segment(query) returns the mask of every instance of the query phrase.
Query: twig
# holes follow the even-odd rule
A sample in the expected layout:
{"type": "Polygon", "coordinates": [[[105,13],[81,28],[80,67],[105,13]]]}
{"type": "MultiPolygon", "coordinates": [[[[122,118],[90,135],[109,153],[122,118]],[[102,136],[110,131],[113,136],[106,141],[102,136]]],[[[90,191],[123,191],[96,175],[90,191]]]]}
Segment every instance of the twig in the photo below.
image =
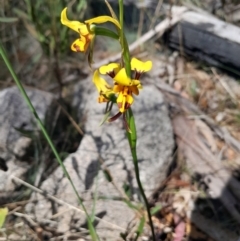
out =
{"type": "Polygon", "coordinates": [[[106,172],[110,177],[111,178],[111,182],[113,186],[116,190],[121,196],[123,198],[128,201],[130,201],[129,197],[127,196],[125,192],[123,192],[121,188],[119,188],[114,179],[113,176],[108,168],[104,165],[104,161],[102,157],[100,155],[99,157],[99,161],[101,165],[102,170],[106,172]]]}
{"type": "Polygon", "coordinates": [[[237,101],[237,99],[234,93],[226,82],[225,80],[218,75],[216,69],[212,67],[211,70],[213,74],[214,74],[216,78],[221,84],[226,91],[230,96],[233,102],[236,103],[237,101]]]}
{"type": "Polygon", "coordinates": [[[83,136],[84,136],[84,132],[82,130],[76,122],[72,117],[65,109],[58,101],[56,101],[60,108],[63,112],[68,118],[72,124],[76,129],[79,133],[80,134],[83,136]]]}
{"type": "MultiPolygon", "coordinates": [[[[11,175],[11,179],[15,179],[13,180],[23,185],[40,194],[57,203],[61,205],[67,206],[69,208],[76,211],[81,213],[85,215],[85,212],[81,209],[74,206],[64,201],[53,196],[30,184],[13,175],[11,175]]],[[[95,219],[99,221],[101,221],[107,224],[112,227],[122,231],[125,231],[125,229],[119,226],[107,221],[101,219],[95,216],[95,219]]]]}
{"type": "Polygon", "coordinates": [[[154,17],[153,17],[150,25],[150,29],[153,29],[151,28],[155,25],[156,21],[159,17],[159,13],[163,3],[163,0],[159,0],[158,3],[158,4],[155,10],[154,17]]]}
{"type": "Polygon", "coordinates": [[[29,222],[32,227],[35,227],[39,225],[35,222],[33,220],[30,216],[22,213],[17,212],[13,212],[12,214],[18,217],[20,217],[24,218],[29,222]]]}
{"type": "Polygon", "coordinates": [[[145,9],[141,8],[140,13],[140,17],[139,21],[137,34],[137,38],[141,38],[140,37],[142,34],[143,27],[144,17],[144,10],[145,9]]]}

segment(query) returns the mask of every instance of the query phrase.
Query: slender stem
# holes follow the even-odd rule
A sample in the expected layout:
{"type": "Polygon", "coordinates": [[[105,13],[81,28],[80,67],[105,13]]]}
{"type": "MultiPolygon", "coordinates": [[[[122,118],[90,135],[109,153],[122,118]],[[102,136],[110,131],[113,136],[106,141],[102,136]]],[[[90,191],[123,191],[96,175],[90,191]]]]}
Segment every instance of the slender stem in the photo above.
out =
{"type": "Polygon", "coordinates": [[[123,25],[124,27],[123,22],[124,11],[123,6],[123,0],[119,0],[118,3],[119,1],[119,18],[122,31],[123,33],[123,25]]]}
{"type": "MultiPolygon", "coordinates": [[[[136,148],[137,135],[136,134],[136,128],[133,114],[131,108],[128,109],[127,116],[128,125],[130,128],[131,132],[127,131],[127,134],[132,155],[135,171],[137,183],[140,190],[140,192],[144,200],[148,215],[149,222],[151,229],[153,241],[156,241],[155,236],[153,222],[152,222],[150,209],[146,195],[145,195],[143,187],[140,178],[138,163],[136,148]]],[[[130,54],[128,45],[124,32],[123,17],[124,15],[123,0],[119,0],[119,16],[121,28],[120,35],[120,41],[122,48],[122,55],[124,62],[127,75],[131,78],[131,77],[130,54]]]]}
{"type": "Polygon", "coordinates": [[[130,55],[128,45],[124,32],[124,23],[123,19],[124,13],[123,0],[119,0],[119,16],[121,28],[120,33],[120,43],[122,47],[122,55],[124,62],[125,66],[124,66],[126,70],[127,76],[131,78],[131,72],[130,59],[130,55]]]}
{"type": "Polygon", "coordinates": [[[131,130],[131,134],[130,132],[127,132],[129,143],[131,149],[131,153],[133,158],[134,167],[136,176],[137,183],[141,194],[143,198],[147,211],[149,222],[152,234],[153,241],[156,241],[153,223],[151,218],[151,214],[150,209],[147,198],[144,191],[140,178],[140,174],[139,171],[137,153],[136,148],[137,136],[136,127],[134,117],[131,108],[129,108],[127,114],[127,118],[128,124],[131,130]]]}
{"type": "Polygon", "coordinates": [[[122,55],[123,57],[124,47],[124,32],[123,17],[124,12],[123,5],[123,0],[118,0],[119,6],[119,18],[121,29],[119,35],[120,33],[120,42],[122,49],[122,55]]]}
{"type": "Polygon", "coordinates": [[[134,157],[134,154],[132,154],[134,162],[134,165],[136,177],[137,183],[140,190],[140,191],[145,203],[147,211],[149,222],[151,228],[152,236],[154,237],[152,237],[154,241],[155,241],[155,235],[153,223],[152,221],[150,209],[147,198],[144,191],[140,178],[139,168],[138,165],[137,157],[138,156],[134,157]]]}
{"type": "Polygon", "coordinates": [[[93,240],[99,240],[91,221],[91,219],[84,205],[80,196],[77,191],[75,186],[61,159],[52,141],[43,124],[37,113],[30,100],[24,88],[21,83],[12,67],[12,66],[4,50],[2,43],[0,41],[0,54],[2,57],[5,63],[15,82],[20,92],[28,106],[30,110],[33,114],[42,132],[45,137],[55,156],[65,175],[68,179],[77,197],[80,204],[86,215],[87,220],[88,222],[89,228],[94,234],[93,240]]]}

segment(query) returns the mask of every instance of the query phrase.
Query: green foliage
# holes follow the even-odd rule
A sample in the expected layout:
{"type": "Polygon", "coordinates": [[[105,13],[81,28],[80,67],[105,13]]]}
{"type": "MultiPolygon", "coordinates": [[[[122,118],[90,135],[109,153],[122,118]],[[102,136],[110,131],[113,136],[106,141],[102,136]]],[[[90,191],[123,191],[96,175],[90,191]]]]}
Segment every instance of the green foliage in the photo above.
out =
{"type": "Polygon", "coordinates": [[[128,138],[129,144],[131,150],[133,161],[135,172],[136,177],[138,186],[145,203],[146,209],[148,216],[150,227],[151,227],[152,237],[154,241],[156,240],[155,237],[153,222],[152,222],[150,209],[147,198],[144,191],[140,178],[140,176],[138,164],[137,152],[136,148],[137,138],[137,133],[134,116],[132,111],[130,107],[127,112],[127,122],[131,131],[132,132],[127,131],[126,133],[128,138]]]}
{"type": "Polygon", "coordinates": [[[124,183],[123,188],[124,192],[127,196],[129,199],[130,199],[132,195],[130,187],[130,185],[126,183],[124,183]]]}
{"type": "Polygon", "coordinates": [[[137,241],[139,237],[143,232],[145,223],[145,217],[143,216],[140,221],[137,229],[136,234],[135,241],[137,241]]]}
{"type": "Polygon", "coordinates": [[[0,228],[4,227],[3,226],[8,213],[8,209],[6,208],[0,208],[0,228]]]}
{"type": "Polygon", "coordinates": [[[103,171],[105,177],[108,182],[112,182],[112,177],[109,171],[105,169],[103,171]]]}
{"type": "Polygon", "coordinates": [[[189,90],[191,96],[195,99],[198,97],[198,86],[197,82],[193,79],[190,83],[189,90]]]}
{"type": "Polygon", "coordinates": [[[18,21],[18,18],[10,17],[0,17],[0,22],[3,23],[13,23],[18,21]]]}
{"type": "Polygon", "coordinates": [[[151,209],[151,215],[154,215],[160,211],[162,207],[159,205],[156,206],[151,209]]]}
{"type": "MultiPolygon", "coordinates": [[[[51,57],[65,53],[69,50],[68,35],[68,29],[62,26],[60,19],[61,10],[67,6],[68,1],[62,0],[44,0],[40,1],[26,0],[24,1],[25,5],[21,8],[12,8],[17,17],[23,22],[26,29],[40,44],[44,53],[48,56],[51,57]]],[[[83,0],[78,0],[73,4],[75,13],[78,17],[83,15],[85,11],[87,2],[83,0]]]]}

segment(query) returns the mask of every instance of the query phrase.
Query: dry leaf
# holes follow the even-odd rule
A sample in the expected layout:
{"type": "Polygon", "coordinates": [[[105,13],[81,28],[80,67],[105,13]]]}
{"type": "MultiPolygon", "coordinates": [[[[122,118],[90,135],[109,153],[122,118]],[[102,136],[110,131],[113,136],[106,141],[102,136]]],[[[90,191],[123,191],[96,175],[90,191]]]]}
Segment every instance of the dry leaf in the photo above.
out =
{"type": "Polygon", "coordinates": [[[195,122],[196,128],[197,126],[198,132],[199,132],[204,136],[212,152],[215,153],[217,152],[217,145],[215,139],[213,135],[213,133],[209,127],[200,119],[196,119],[195,122]]]}

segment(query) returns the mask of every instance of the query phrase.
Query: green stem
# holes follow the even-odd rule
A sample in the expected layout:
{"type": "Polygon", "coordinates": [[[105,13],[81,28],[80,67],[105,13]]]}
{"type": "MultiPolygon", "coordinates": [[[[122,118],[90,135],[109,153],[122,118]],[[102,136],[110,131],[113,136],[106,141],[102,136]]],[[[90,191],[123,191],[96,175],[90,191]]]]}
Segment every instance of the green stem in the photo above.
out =
{"type": "Polygon", "coordinates": [[[131,152],[133,159],[134,166],[137,183],[141,194],[145,203],[145,204],[147,211],[149,222],[152,234],[153,241],[156,241],[153,223],[151,217],[151,213],[147,198],[144,191],[140,178],[140,174],[139,171],[137,153],[136,148],[137,136],[136,127],[134,117],[131,108],[129,108],[127,112],[127,119],[129,127],[130,127],[131,133],[127,131],[127,134],[129,143],[131,150],[131,152]]]}
{"type": "Polygon", "coordinates": [[[123,36],[124,27],[123,20],[124,13],[123,4],[123,0],[119,0],[118,3],[119,1],[119,19],[121,28],[121,32],[120,37],[121,44],[123,44],[123,39],[124,41],[123,36]]]}
{"type": "MultiPolygon", "coordinates": [[[[137,183],[146,206],[147,211],[152,234],[153,241],[156,241],[155,236],[153,222],[152,222],[150,209],[147,198],[144,191],[140,178],[138,163],[137,157],[136,144],[137,140],[136,129],[134,118],[131,108],[129,108],[127,112],[127,121],[131,131],[131,133],[127,131],[127,134],[133,160],[135,171],[137,183]]],[[[123,0],[118,0],[119,6],[119,16],[121,28],[120,33],[120,43],[122,47],[122,56],[124,61],[126,72],[128,77],[131,78],[130,54],[128,44],[126,38],[124,34],[124,30],[123,19],[124,13],[123,0]]]]}
{"type": "Polygon", "coordinates": [[[94,241],[95,240],[99,240],[99,239],[94,228],[92,224],[91,219],[83,203],[81,198],[78,193],[75,186],[60,157],[52,141],[43,124],[37,113],[30,100],[26,92],[16,74],[12,67],[12,66],[4,50],[2,43],[0,41],[0,54],[2,57],[15,82],[20,92],[28,106],[30,110],[33,114],[41,130],[52,150],[55,156],[65,175],[68,179],[76,195],[81,206],[85,213],[89,227],[91,235],[94,241]]]}
{"type": "Polygon", "coordinates": [[[124,13],[123,0],[119,0],[119,16],[121,28],[120,33],[120,43],[122,47],[122,54],[125,66],[126,72],[128,77],[131,78],[131,72],[130,59],[130,55],[128,45],[126,38],[124,34],[124,26],[123,19],[124,13]]]}

